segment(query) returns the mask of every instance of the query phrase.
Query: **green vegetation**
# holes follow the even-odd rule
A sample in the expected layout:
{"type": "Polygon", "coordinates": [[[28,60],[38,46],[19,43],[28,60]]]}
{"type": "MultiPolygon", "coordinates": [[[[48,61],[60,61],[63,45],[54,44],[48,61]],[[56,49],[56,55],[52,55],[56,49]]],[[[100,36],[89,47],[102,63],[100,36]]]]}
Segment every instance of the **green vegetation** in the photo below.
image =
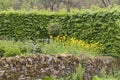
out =
{"type": "Polygon", "coordinates": [[[11,41],[1,41],[0,39],[0,55],[3,56],[7,56],[5,57],[9,56],[13,56],[22,54],[19,47],[17,47],[19,46],[15,44],[11,41]]]}
{"type": "Polygon", "coordinates": [[[78,39],[72,38],[69,39],[65,36],[61,36],[53,37],[51,36],[49,43],[47,42],[35,42],[31,41],[23,42],[18,41],[16,42],[14,41],[0,40],[0,55],[3,56],[7,57],[19,55],[24,55],[36,53],[51,54],[72,54],[79,55],[77,54],[87,53],[89,55],[97,55],[97,53],[100,53],[104,48],[99,43],[89,44],[81,40],[76,40],[78,39]]]}
{"type": "Polygon", "coordinates": [[[80,11],[76,10],[72,10],[71,13],[68,13],[64,11],[58,12],[40,11],[31,11],[27,12],[21,11],[4,11],[0,12],[0,35],[1,39],[5,38],[9,39],[18,40],[26,40],[31,39],[35,41],[38,39],[43,38],[48,38],[50,34],[53,36],[61,35],[65,35],[70,37],[74,37],[78,39],[83,40],[89,43],[95,42],[96,43],[98,42],[104,46],[106,48],[103,50],[103,54],[106,55],[119,56],[120,50],[119,51],[120,47],[120,37],[120,15],[119,6],[118,6],[114,8],[109,7],[105,9],[106,8],[100,9],[102,8],[94,8],[87,10],[89,9],[84,9],[80,11]],[[53,26],[53,28],[55,29],[51,30],[53,26]],[[59,25],[59,29],[58,27],[59,25]]]}
{"type": "MultiPolygon", "coordinates": [[[[66,78],[62,79],[64,78],[60,79],[58,79],[54,77],[47,77],[43,80],[82,80],[82,75],[78,75],[78,73],[72,73],[72,76],[70,76],[66,78]],[[69,78],[70,77],[72,78],[69,78]],[[78,77],[79,77],[79,78],[78,79],[78,77]]],[[[120,78],[119,76],[120,74],[117,76],[105,75],[103,75],[107,77],[103,77],[93,76],[95,77],[91,80],[119,80],[120,78]]],[[[80,68],[77,72],[81,73],[81,72],[80,68]]],[[[38,79],[36,80],[40,80],[42,79],[38,79]]]]}
{"type": "MultiPolygon", "coordinates": [[[[56,12],[47,11],[43,10],[39,11],[33,10],[26,12],[28,11],[16,11],[12,10],[4,11],[0,11],[0,57],[13,57],[17,55],[25,55],[38,53],[49,54],[71,54],[78,55],[83,53],[87,53],[87,55],[93,55],[91,56],[100,55],[107,55],[111,56],[118,57],[120,58],[120,12],[119,10],[120,6],[111,6],[107,8],[92,7],[91,9],[82,9],[80,10],[74,9],[69,13],[63,10],[56,12]]],[[[58,78],[53,76],[51,77],[48,76],[43,79],[46,80],[82,80],[84,72],[84,69],[80,65],[76,70],[76,72],[69,75],[65,78],[62,78],[58,79],[58,78]]],[[[93,80],[118,80],[120,79],[120,75],[119,70],[115,73],[107,74],[105,70],[102,70],[100,74],[93,77],[93,80]]],[[[0,7],[4,9],[5,10],[9,6],[9,4],[4,7],[0,7]]],[[[10,1],[8,0],[6,2],[10,3],[10,1]]],[[[97,60],[99,61],[95,63],[99,63],[101,61],[97,60]]],[[[3,5],[1,6],[4,6],[4,2],[3,5]]],[[[90,61],[92,62],[91,58],[90,61]]]]}
{"type": "Polygon", "coordinates": [[[118,71],[117,73],[113,74],[106,75],[105,71],[100,74],[103,76],[97,77],[99,76],[94,76],[93,80],[119,80],[120,78],[120,72],[118,71]]]}
{"type": "Polygon", "coordinates": [[[42,52],[46,54],[63,54],[61,53],[66,54],[70,54],[79,55],[83,53],[87,53],[89,55],[94,55],[92,56],[97,55],[99,54],[100,55],[102,50],[105,48],[100,44],[98,43],[86,43],[86,42],[82,40],[78,40],[78,39],[71,37],[73,38],[68,38],[65,36],[60,36],[54,37],[50,36],[50,40],[49,44],[45,44],[43,47],[41,47],[42,52]]]}

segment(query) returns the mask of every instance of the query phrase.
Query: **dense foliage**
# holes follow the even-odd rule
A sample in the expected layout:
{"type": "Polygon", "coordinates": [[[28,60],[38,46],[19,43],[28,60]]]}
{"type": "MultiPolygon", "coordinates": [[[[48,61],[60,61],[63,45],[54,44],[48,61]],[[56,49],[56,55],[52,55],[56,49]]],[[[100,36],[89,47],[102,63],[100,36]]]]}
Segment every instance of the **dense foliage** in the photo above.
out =
{"type": "Polygon", "coordinates": [[[64,35],[66,35],[70,37],[73,37],[84,40],[88,42],[98,42],[104,46],[105,46],[105,50],[103,51],[107,56],[107,54],[117,56],[119,55],[120,51],[120,13],[118,8],[115,8],[111,9],[111,6],[110,8],[104,9],[105,8],[101,9],[102,8],[97,9],[93,8],[94,9],[84,10],[78,11],[74,10],[70,13],[64,12],[59,12],[37,11],[31,11],[27,12],[21,11],[4,11],[0,12],[0,36],[3,40],[3,38],[18,40],[23,40],[30,39],[34,40],[42,38],[48,38],[50,34],[51,35],[56,36],[55,34],[64,35]],[[53,28],[54,28],[54,30],[50,29],[53,28]],[[59,28],[56,26],[60,26],[59,28]],[[50,31],[51,30],[53,31],[50,31]]]}

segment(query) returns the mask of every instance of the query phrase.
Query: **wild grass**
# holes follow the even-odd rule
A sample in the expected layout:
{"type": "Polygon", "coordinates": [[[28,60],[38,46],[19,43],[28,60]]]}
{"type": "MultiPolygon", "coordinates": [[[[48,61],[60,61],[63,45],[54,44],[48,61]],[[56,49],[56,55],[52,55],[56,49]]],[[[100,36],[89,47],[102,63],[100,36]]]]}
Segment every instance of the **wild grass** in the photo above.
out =
{"type": "Polygon", "coordinates": [[[50,36],[50,43],[48,44],[44,44],[46,45],[42,46],[41,50],[42,48],[43,53],[48,54],[57,54],[55,53],[60,54],[73,54],[77,55],[83,53],[91,54],[94,55],[99,53],[100,55],[100,51],[101,53],[103,49],[104,49],[101,44],[98,43],[100,42],[94,43],[88,43],[82,40],[79,40],[73,37],[72,38],[68,38],[65,36],[60,36],[54,37],[50,36]]]}
{"type": "Polygon", "coordinates": [[[89,43],[89,44],[82,40],[78,40],[75,38],[68,38],[65,36],[60,36],[54,37],[50,36],[49,43],[47,42],[43,42],[35,41],[37,42],[29,41],[23,41],[25,42],[16,41],[18,42],[5,40],[0,40],[0,55],[3,56],[7,57],[19,55],[25,55],[38,53],[49,54],[72,54],[77,55],[87,53],[89,55],[93,55],[100,54],[100,53],[104,48],[98,43],[89,43]]]}

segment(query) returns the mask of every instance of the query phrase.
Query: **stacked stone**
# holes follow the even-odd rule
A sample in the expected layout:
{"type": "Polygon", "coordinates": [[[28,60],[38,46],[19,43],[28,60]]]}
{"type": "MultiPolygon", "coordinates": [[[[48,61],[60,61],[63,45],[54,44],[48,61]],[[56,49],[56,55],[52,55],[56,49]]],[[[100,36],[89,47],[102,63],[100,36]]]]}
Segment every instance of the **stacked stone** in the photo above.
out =
{"type": "Polygon", "coordinates": [[[47,55],[30,55],[32,56],[24,57],[19,57],[19,56],[12,58],[4,58],[0,59],[0,80],[34,80],[38,78],[44,78],[46,76],[50,76],[63,77],[67,76],[68,74],[75,71],[75,67],[77,67],[79,62],[78,58],[72,55],[65,56],[55,55],[51,56],[47,55]]]}
{"type": "Polygon", "coordinates": [[[0,61],[0,80],[35,80],[39,78],[43,79],[46,76],[54,76],[58,78],[65,77],[69,75],[71,73],[75,72],[76,68],[81,64],[83,68],[84,66],[85,71],[83,75],[83,80],[92,80],[93,77],[100,74],[101,70],[104,68],[106,71],[107,72],[111,71],[115,65],[115,60],[113,58],[109,57],[97,57],[91,58],[85,55],[78,56],[72,55],[49,55],[35,54],[37,55],[22,56],[18,56],[10,58],[1,58],[0,61]]]}

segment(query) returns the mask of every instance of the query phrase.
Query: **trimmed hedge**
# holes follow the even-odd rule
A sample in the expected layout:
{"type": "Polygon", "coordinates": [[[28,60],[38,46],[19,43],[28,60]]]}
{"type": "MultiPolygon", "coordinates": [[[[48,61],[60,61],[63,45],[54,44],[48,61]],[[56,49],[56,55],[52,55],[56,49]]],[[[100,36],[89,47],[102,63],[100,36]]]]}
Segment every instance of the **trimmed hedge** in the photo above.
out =
{"type": "Polygon", "coordinates": [[[49,12],[45,11],[48,13],[43,12],[33,11],[28,12],[12,11],[4,11],[0,12],[0,36],[2,39],[5,38],[19,40],[23,40],[30,39],[35,40],[41,38],[48,38],[50,34],[51,35],[56,36],[55,34],[64,35],[66,35],[70,37],[76,37],[76,38],[84,40],[88,42],[99,42],[105,46],[105,50],[103,52],[107,55],[119,56],[120,54],[120,13],[119,9],[113,8],[115,9],[109,9],[111,8],[104,9],[93,9],[77,11],[69,13],[61,12],[49,12]],[[58,30],[57,30],[58,26],[56,29],[57,24],[59,26],[63,26],[58,30]],[[52,28],[53,26],[54,30],[50,31],[47,30],[51,30],[51,26],[52,28]],[[59,32],[56,33],[56,31],[59,31],[59,32]],[[52,25],[50,24],[53,23],[52,25]],[[51,32],[53,33],[48,33],[51,32]]]}

